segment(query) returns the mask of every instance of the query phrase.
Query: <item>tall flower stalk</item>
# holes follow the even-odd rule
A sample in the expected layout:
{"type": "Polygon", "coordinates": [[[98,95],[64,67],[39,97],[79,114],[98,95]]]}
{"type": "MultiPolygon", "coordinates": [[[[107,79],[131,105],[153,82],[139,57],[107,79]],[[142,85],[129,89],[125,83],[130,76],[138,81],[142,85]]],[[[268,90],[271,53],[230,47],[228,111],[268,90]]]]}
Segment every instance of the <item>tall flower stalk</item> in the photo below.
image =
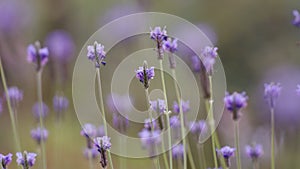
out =
{"type": "Polygon", "coordinates": [[[281,91],[281,87],[279,83],[275,84],[276,83],[268,83],[270,84],[265,84],[264,96],[269,106],[271,115],[271,169],[275,169],[275,117],[275,113],[274,109],[276,104],[276,102],[279,96],[281,91]]]}
{"type": "MultiPolygon", "coordinates": [[[[48,48],[44,47],[43,49],[38,41],[33,44],[29,45],[27,49],[27,58],[28,62],[32,63],[36,65],[36,72],[37,92],[38,106],[39,118],[39,122],[40,128],[44,129],[43,115],[42,117],[43,112],[43,108],[42,89],[42,74],[43,68],[46,64],[48,61],[49,53],[48,48]]],[[[45,169],[47,168],[46,159],[46,150],[44,140],[41,140],[40,144],[41,146],[42,159],[42,163],[43,169],[45,169]]]]}
{"type": "MultiPolygon", "coordinates": [[[[106,65],[106,63],[104,60],[106,56],[106,52],[104,50],[104,46],[95,41],[94,44],[87,47],[88,52],[87,55],[88,59],[94,62],[96,70],[97,81],[98,87],[98,95],[100,103],[100,107],[103,119],[105,135],[108,135],[106,117],[104,108],[104,104],[102,90],[101,82],[100,69],[100,65],[106,65]]],[[[112,169],[114,168],[110,151],[108,149],[107,153],[108,155],[108,161],[109,159],[110,166],[112,169]]]]}
{"type": "MultiPolygon", "coordinates": [[[[20,141],[19,139],[19,135],[17,129],[15,118],[15,115],[13,111],[11,103],[9,97],[6,97],[7,103],[8,108],[10,116],[12,128],[13,132],[14,140],[17,152],[18,151],[22,150],[21,149],[20,141]]],[[[2,61],[0,56],[0,70],[2,81],[3,86],[5,93],[6,96],[10,95],[9,94],[8,91],[8,87],[7,87],[5,75],[4,70],[2,65],[2,61]]]]}

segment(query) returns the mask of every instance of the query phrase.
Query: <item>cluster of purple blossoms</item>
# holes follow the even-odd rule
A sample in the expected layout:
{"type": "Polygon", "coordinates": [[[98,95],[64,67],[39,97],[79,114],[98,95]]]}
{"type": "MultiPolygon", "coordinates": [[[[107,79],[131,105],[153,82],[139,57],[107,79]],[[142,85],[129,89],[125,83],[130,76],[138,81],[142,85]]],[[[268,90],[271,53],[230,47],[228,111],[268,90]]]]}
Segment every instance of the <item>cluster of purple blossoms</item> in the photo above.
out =
{"type": "Polygon", "coordinates": [[[224,103],[227,110],[233,113],[233,120],[238,120],[240,116],[240,111],[241,109],[246,107],[247,106],[247,102],[248,98],[245,92],[240,93],[236,92],[232,93],[231,95],[227,92],[226,91],[226,95],[224,99],[224,103]]]}
{"type": "Polygon", "coordinates": [[[172,154],[173,158],[177,159],[181,159],[183,157],[184,149],[183,144],[179,144],[175,146],[172,148],[172,154]]]}
{"type": "Polygon", "coordinates": [[[178,45],[177,43],[178,39],[173,39],[173,40],[170,38],[169,38],[163,42],[163,48],[164,50],[169,52],[171,53],[175,53],[178,49],[178,45]]]}
{"type": "Polygon", "coordinates": [[[298,10],[293,10],[294,19],[292,23],[294,25],[297,27],[300,27],[300,14],[298,10]]]}
{"type": "Polygon", "coordinates": [[[152,119],[148,118],[144,120],[144,129],[149,130],[149,131],[152,130],[158,130],[159,129],[159,125],[158,125],[156,120],[154,119],[152,119]]]}
{"type": "Polygon", "coordinates": [[[63,113],[64,112],[68,109],[69,105],[69,101],[66,97],[57,95],[53,97],[53,105],[54,111],[58,113],[59,114],[63,113]]]}
{"type": "Polygon", "coordinates": [[[37,104],[36,102],[32,108],[32,111],[33,115],[37,118],[35,119],[39,119],[40,117],[44,119],[48,114],[49,113],[49,109],[47,105],[43,102],[42,101],[41,105],[40,104],[38,101],[37,104]],[[40,109],[40,105],[41,107],[41,111],[40,109]]]}
{"type": "Polygon", "coordinates": [[[94,139],[95,145],[97,147],[98,151],[100,154],[100,163],[103,168],[106,168],[107,164],[107,160],[106,153],[111,147],[111,145],[110,138],[106,136],[102,136],[104,137],[98,137],[94,139]]]}
{"type": "Polygon", "coordinates": [[[155,146],[161,143],[161,139],[160,137],[161,131],[159,130],[153,130],[143,129],[140,133],[139,131],[139,136],[141,140],[142,146],[149,151],[149,155],[152,157],[156,156],[155,155],[155,146]]]}
{"type": "Polygon", "coordinates": [[[189,125],[190,132],[195,135],[197,139],[198,139],[201,133],[204,133],[208,131],[208,128],[205,120],[200,120],[198,121],[190,122],[189,125]]]}
{"type": "MultiPolygon", "coordinates": [[[[189,100],[186,101],[182,100],[181,101],[182,111],[183,113],[187,113],[190,109],[190,107],[189,100]]],[[[177,102],[175,101],[174,100],[173,107],[173,112],[179,114],[180,112],[180,108],[177,102]]]]}
{"type": "Polygon", "coordinates": [[[136,78],[143,84],[144,84],[145,89],[149,88],[149,81],[154,78],[155,74],[154,69],[154,67],[150,67],[148,70],[147,64],[145,61],[143,67],[139,67],[139,69],[135,71],[136,75],[136,78]]]}
{"type": "Polygon", "coordinates": [[[217,150],[218,154],[224,158],[226,163],[227,167],[230,167],[230,159],[233,155],[234,157],[234,152],[237,150],[234,148],[232,148],[228,146],[225,146],[221,148],[222,149],[217,150]]]}
{"type": "Polygon", "coordinates": [[[10,153],[6,155],[0,154],[0,165],[1,165],[3,169],[7,169],[7,167],[12,161],[12,156],[14,156],[10,153]]]}
{"type": "Polygon", "coordinates": [[[116,128],[119,132],[124,133],[126,132],[129,126],[129,122],[128,117],[123,117],[122,115],[115,113],[113,115],[113,124],[114,128],[116,128]]]}
{"type": "Polygon", "coordinates": [[[218,55],[217,51],[218,49],[219,48],[215,47],[206,46],[202,51],[201,53],[203,58],[202,57],[202,62],[204,66],[205,67],[207,72],[212,73],[213,69],[213,65],[215,64],[215,59],[216,59],[218,55]]]}
{"type": "Polygon", "coordinates": [[[48,130],[44,128],[37,127],[36,129],[32,129],[31,132],[31,136],[33,140],[35,140],[39,145],[41,142],[41,141],[45,142],[47,140],[48,136],[48,130]]]}
{"type": "Polygon", "coordinates": [[[17,88],[19,87],[12,86],[14,87],[9,87],[8,90],[8,97],[10,100],[12,107],[14,107],[18,106],[19,102],[23,100],[23,91],[19,89],[17,88]]]}
{"type": "Polygon", "coordinates": [[[17,158],[16,162],[18,162],[16,163],[24,168],[22,169],[28,169],[34,165],[35,163],[37,154],[36,153],[32,153],[24,151],[23,155],[21,152],[17,152],[16,154],[17,158]]]}
{"type": "Polygon", "coordinates": [[[155,112],[160,113],[158,114],[163,114],[166,110],[166,106],[165,101],[161,99],[157,99],[157,100],[150,101],[150,108],[155,112]]]}
{"type": "Polygon", "coordinates": [[[268,83],[270,84],[265,84],[264,87],[265,88],[264,91],[264,97],[267,102],[272,110],[275,107],[276,103],[277,100],[281,92],[282,87],[281,89],[280,83],[268,83]]]}
{"type": "Polygon", "coordinates": [[[156,47],[158,51],[158,59],[163,59],[163,45],[165,40],[166,42],[168,35],[167,37],[167,32],[165,26],[163,29],[160,27],[156,27],[152,30],[151,28],[150,34],[150,38],[154,40],[156,43],[156,47]]]}
{"type": "Polygon", "coordinates": [[[39,42],[35,42],[35,44],[30,44],[27,49],[27,61],[36,65],[36,70],[39,71],[45,66],[48,61],[49,53],[49,51],[47,47],[42,48],[39,42]]]}
{"type": "Polygon", "coordinates": [[[97,132],[95,125],[89,123],[85,123],[87,124],[84,124],[80,133],[80,134],[86,138],[87,142],[87,146],[90,150],[93,147],[91,138],[94,138],[96,136],[97,132]]]}
{"type": "Polygon", "coordinates": [[[255,145],[247,145],[245,148],[246,153],[248,157],[252,159],[254,161],[255,161],[260,158],[263,155],[264,151],[263,153],[263,149],[262,145],[258,144],[253,144],[255,145]]]}
{"type": "Polygon", "coordinates": [[[87,54],[88,59],[95,63],[95,67],[98,68],[100,68],[101,63],[102,65],[106,65],[106,62],[104,60],[106,56],[106,52],[104,50],[104,46],[96,41],[95,40],[94,45],[89,45],[87,48],[88,51],[87,54]]]}
{"type": "Polygon", "coordinates": [[[179,116],[173,116],[171,117],[170,118],[170,125],[172,133],[172,139],[176,140],[180,140],[182,138],[181,135],[181,124],[179,116]]]}

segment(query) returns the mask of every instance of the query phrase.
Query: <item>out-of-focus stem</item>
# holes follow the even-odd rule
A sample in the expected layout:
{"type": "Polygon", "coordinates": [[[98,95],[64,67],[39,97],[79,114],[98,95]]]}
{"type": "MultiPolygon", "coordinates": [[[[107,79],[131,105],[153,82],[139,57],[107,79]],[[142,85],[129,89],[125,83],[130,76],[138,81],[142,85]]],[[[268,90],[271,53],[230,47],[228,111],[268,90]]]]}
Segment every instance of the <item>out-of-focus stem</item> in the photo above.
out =
{"type": "Polygon", "coordinates": [[[190,161],[191,169],[196,169],[196,167],[193,159],[193,155],[192,154],[190,145],[188,139],[186,143],[187,143],[187,153],[189,161],[190,161]]]}
{"type": "Polygon", "coordinates": [[[239,126],[238,121],[233,122],[235,123],[234,126],[235,130],[234,128],[235,132],[235,140],[236,152],[237,168],[237,169],[241,169],[241,163],[240,154],[239,139],[239,126]]]}
{"type": "MultiPolygon", "coordinates": [[[[105,113],[104,106],[104,104],[102,92],[101,78],[100,75],[100,68],[96,68],[97,79],[98,85],[99,98],[101,111],[102,112],[103,120],[105,135],[107,135],[108,137],[107,125],[105,113]]],[[[109,161],[110,165],[111,168],[114,169],[111,155],[110,151],[107,151],[109,161]]]]}
{"type": "Polygon", "coordinates": [[[94,169],[93,160],[92,153],[92,149],[89,149],[88,154],[89,165],[89,169],[94,169]]]}
{"type": "Polygon", "coordinates": [[[199,167],[201,166],[202,169],[206,169],[207,168],[205,154],[204,149],[204,145],[201,143],[197,143],[198,154],[199,158],[199,167]]]}
{"type": "Polygon", "coordinates": [[[275,121],[274,112],[274,108],[272,108],[270,109],[271,113],[271,169],[275,169],[275,121]]]}
{"type": "Polygon", "coordinates": [[[5,92],[8,108],[10,116],[11,122],[13,133],[16,149],[17,151],[21,151],[21,147],[20,143],[19,136],[16,125],[14,113],[11,105],[10,99],[8,94],[8,90],[7,86],[6,81],[4,70],[2,65],[1,56],[0,58],[0,70],[2,81],[3,87],[5,92]]]}

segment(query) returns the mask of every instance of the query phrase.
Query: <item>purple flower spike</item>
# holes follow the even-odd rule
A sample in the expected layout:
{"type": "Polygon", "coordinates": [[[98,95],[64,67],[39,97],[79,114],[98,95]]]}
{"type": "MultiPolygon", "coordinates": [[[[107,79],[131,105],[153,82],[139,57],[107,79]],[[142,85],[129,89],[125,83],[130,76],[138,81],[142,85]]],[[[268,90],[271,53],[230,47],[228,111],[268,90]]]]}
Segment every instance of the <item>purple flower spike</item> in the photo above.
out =
{"type": "Polygon", "coordinates": [[[97,132],[97,130],[95,126],[95,125],[88,123],[87,123],[83,125],[82,128],[81,132],[80,133],[81,135],[87,137],[85,138],[95,137],[97,132]]]}
{"type": "Polygon", "coordinates": [[[148,119],[145,119],[144,122],[144,128],[150,131],[152,130],[152,124],[153,126],[153,130],[159,129],[157,128],[159,127],[156,121],[154,120],[156,119],[152,119],[152,121],[149,117],[148,119]]]}
{"type": "Polygon", "coordinates": [[[230,157],[234,156],[234,153],[236,149],[234,148],[232,148],[228,146],[225,146],[223,147],[219,150],[217,150],[218,154],[224,158],[225,160],[225,164],[226,162],[227,167],[230,167],[230,157]]]}
{"type": "Polygon", "coordinates": [[[36,42],[34,45],[32,44],[29,45],[27,49],[27,61],[30,63],[34,63],[37,67],[36,66],[37,71],[39,71],[45,66],[48,61],[49,53],[49,51],[47,47],[42,48],[39,42],[36,42]]]}
{"type": "Polygon", "coordinates": [[[69,103],[68,99],[66,97],[57,95],[55,97],[54,95],[53,102],[53,107],[55,112],[60,113],[64,112],[68,109],[69,103]]]}
{"type": "Polygon", "coordinates": [[[156,49],[158,53],[158,59],[163,59],[163,44],[166,39],[167,41],[167,32],[165,26],[163,29],[160,27],[156,27],[152,30],[150,27],[151,32],[150,33],[150,38],[154,40],[155,42],[156,40],[156,49]]]}
{"type": "Polygon", "coordinates": [[[298,10],[293,10],[294,19],[292,23],[293,23],[293,25],[297,26],[295,27],[300,27],[300,15],[298,10]]]}
{"type": "Polygon", "coordinates": [[[116,128],[119,132],[124,133],[126,132],[129,126],[129,122],[128,117],[123,117],[122,115],[115,113],[113,115],[113,124],[114,128],[116,128]]]}
{"type": "Polygon", "coordinates": [[[8,89],[8,95],[10,99],[12,106],[14,107],[18,106],[19,102],[23,100],[23,91],[19,89],[17,89],[19,88],[14,86],[9,88],[8,89]]]}
{"type": "Polygon", "coordinates": [[[28,169],[34,165],[35,163],[37,154],[35,153],[29,153],[31,152],[27,153],[25,150],[23,154],[21,152],[17,152],[16,154],[17,158],[17,161],[16,159],[17,164],[23,166],[24,169],[28,169]]]}
{"type": "MultiPolygon", "coordinates": [[[[181,100],[182,109],[183,113],[187,113],[190,109],[189,101],[187,100],[188,101],[181,100]]],[[[179,112],[180,114],[180,108],[177,102],[175,101],[174,100],[173,107],[173,112],[178,114],[179,112]]]]}
{"type": "Polygon", "coordinates": [[[157,145],[161,143],[161,139],[160,137],[161,131],[159,130],[150,131],[146,129],[143,129],[140,133],[139,131],[139,136],[141,140],[142,146],[150,151],[150,155],[153,156],[154,154],[153,150],[155,145],[157,145]]]}
{"type": "Polygon", "coordinates": [[[173,128],[180,128],[181,126],[180,120],[178,116],[172,116],[170,119],[170,126],[173,128]]]}
{"type": "Polygon", "coordinates": [[[163,42],[163,49],[171,53],[175,53],[178,49],[177,39],[174,39],[173,42],[171,38],[169,38],[169,39],[163,42]]]}
{"type": "Polygon", "coordinates": [[[40,109],[40,103],[36,102],[38,103],[35,103],[32,109],[33,115],[38,119],[39,119],[41,115],[42,118],[44,118],[48,115],[49,109],[47,105],[43,102],[41,108],[42,106],[41,112],[40,109]]]}
{"type": "Polygon", "coordinates": [[[202,60],[203,64],[206,69],[207,72],[211,73],[213,70],[213,66],[215,63],[215,59],[216,59],[218,55],[217,51],[218,49],[219,48],[215,47],[206,46],[202,51],[202,53],[201,53],[203,57],[202,60]]]}
{"type": "Polygon", "coordinates": [[[182,144],[179,144],[175,146],[172,148],[172,154],[173,158],[178,159],[180,159],[182,156],[183,158],[184,148],[182,144]]]}
{"type": "Polygon", "coordinates": [[[100,163],[103,168],[106,168],[107,166],[107,162],[106,151],[110,149],[111,147],[111,145],[110,138],[106,136],[102,136],[104,137],[98,137],[94,140],[95,144],[95,145],[98,149],[98,151],[100,154],[100,163]]]}
{"type": "Polygon", "coordinates": [[[262,145],[258,144],[257,144],[250,146],[251,145],[247,145],[245,148],[245,149],[247,156],[253,160],[256,160],[262,156],[264,152],[263,151],[262,145]]]}
{"type": "Polygon", "coordinates": [[[158,100],[150,101],[150,108],[154,111],[161,114],[165,112],[166,108],[166,106],[165,101],[161,99],[156,99],[158,100]]]}
{"type": "Polygon", "coordinates": [[[148,70],[147,62],[145,60],[143,67],[139,67],[139,69],[135,71],[136,73],[136,78],[143,84],[144,84],[145,89],[149,88],[149,84],[150,80],[154,78],[155,74],[154,69],[154,67],[150,67],[148,70]]]}
{"type": "Polygon", "coordinates": [[[192,134],[196,135],[196,138],[198,138],[200,134],[200,133],[207,132],[208,128],[207,127],[206,121],[204,120],[198,120],[200,121],[191,122],[189,123],[189,127],[192,134]]]}
{"type": "Polygon", "coordinates": [[[245,92],[240,93],[236,92],[230,95],[227,91],[224,99],[224,103],[227,110],[233,113],[233,118],[234,120],[238,120],[240,116],[240,110],[245,107],[247,106],[247,102],[248,98],[245,92]]]}
{"type": "Polygon", "coordinates": [[[92,45],[88,46],[87,49],[88,50],[87,55],[88,59],[95,63],[95,67],[99,69],[101,64],[105,66],[106,64],[106,62],[104,60],[106,56],[106,52],[104,50],[104,46],[96,41],[95,40],[94,45],[92,45]]]}
{"type": "Polygon", "coordinates": [[[93,159],[97,158],[99,154],[98,150],[99,149],[95,146],[94,145],[92,149],[86,148],[84,149],[83,154],[85,157],[85,158],[89,159],[91,155],[92,160],[93,159]]]}
{"type": "Polygon", "coordinates": [[[276,101],[278,98],[280,94],[282,87],[281,89],[280,83],[268,83],[270,84],[265,84],[264,86],[265,88],[264,93],[264,97],[267,102],[269,105],[272,110],[275,107],[276,101]]]}
{"type": "Polygon", "coordinates": [[[38,127],[36,129],[32,129],[31,131],[31,135],[32,139],[34,139],[39,145],[41,142],[42,141],[46,141],[48,137],[48,133],[47,129],[38,127]]]}
{"type": "Polygon", "coordinates": [[[192,67],[194,72],[200,72],[201,70],[201,62],[200,58],[196,55],[194,55],[191,57],[192,67]]]}
{"type": "Polygon", "coordinates": [[[9,164],[10,164],[12,160],[12,156],[14,156],[10,153],[6,155],[6,156],[2,154],[0,154],[0,164],[2,165],[3,169],[6,169],[9,164]]]}

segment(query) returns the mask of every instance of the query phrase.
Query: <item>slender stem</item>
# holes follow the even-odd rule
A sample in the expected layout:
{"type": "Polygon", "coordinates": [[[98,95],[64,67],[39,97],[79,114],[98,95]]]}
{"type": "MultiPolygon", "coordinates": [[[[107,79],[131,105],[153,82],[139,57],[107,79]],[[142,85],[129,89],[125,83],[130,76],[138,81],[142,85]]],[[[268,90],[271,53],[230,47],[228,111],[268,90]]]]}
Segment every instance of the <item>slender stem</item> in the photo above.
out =
{"type": "Polygon", "coordinates": [[[203,169],[206,169],[207,167],[206,160],[205,156],[204,145],[200,143],[197,143],[198,152],[199,158],[199,164],[200,162],[199,167],[202,166],[203,169]]]}
{"type": "MultiPolygon", "coordinates": [[[[42,117],[43,111],[43,107],[42,90],[42,70],[41,70],[37,72],[37,93],[39,108],[38,106],[39,110],[39,120],[40,126],[43,130],[44,127],[43,120],[43,115],[42,117]]],[[[45,143],[43,139],[42,138],[40,142],[41,146],[42,160],[43,165],[43,169],[47,169],[46,158],[46,154],[45,143]]]]}
{"type": "MultiPolygon", "coordinates": [[[[169,166],[167,157],[166,153],[165,153],[163,153],[163,158],[165,167],[167,169],[169,169],[169,166]]],[[[162,148],[163,152],[164,152],[165,152],[165,147],[164,142],[162,142],[162,148]]]]}
{"type": "Polygon", "coordinates": [[[271,169],[275,169],[275,121],[274,112],[274,108],[271,108],[270,112],[271,110],[271,169]]]}
{"type": "Polygon", "coordinates": [[[177,78],[175,69],[172,69],[172,75],[174,79],[173,82],[174,82],[174,86],[177,99],[177,100],[179,107],[179,111],[181,127],[181,132],[183,147],[184,147],[183,152],[183,168],[186,169],[187,167],[187,160],[186,149],[186,145],[185,130],[184,117],[182,107],[181,99],[179,91],[177,84],[177,78]]]}
{"type": "Polygon", "coordinates": [[[153,159],[154,165],[156,169],[160,169],[159,158],[158,157],[153,159]]]}
{"type": "MultiPolygon", "coordinates": [[[[100,73],[100,68],[96,68],[97,79],[99,96],[100,105],[101,113],[102,111],[103,120],[105,135],[108,135],[107,126],[106,117],[105,115],[104,104],[102,92],[101,80],[100,73]]],[[[111,155],[110,151],[107,151],[108,156],[110,165],[111,168],[114,169],[111,155]]]]}
{"type": "Polygon", "coordinates": [[[93,160],[92,153],[92,149],[89,149],[88,154],[89,165],[89,169],[94,169],[93,160]]]}
{"type": "Polygon", "coordinates": [[[234,125],[235,131],[235,139],[236,153],[237,165],[237,169],[241,169],[241,164],[240,153],[239,138],[239,125],[238,121],[233,122],[236,124],[234,125]]]}
{"type": "MultiPolygon", "coordinates": [[[[170,148],[169,153],[169,159],[170,169],[173,169],[173,164],[172,153],[172,149],[171,134],[171,130],[169,120],[169,113],[167,97],[167,93],[165,83],[164,74],[163,63],[162,59],[159,59],[160,66],[160,70],[162,86],[164,95],[164,99],[166,107],[166,112],[168,112],[164,114],[166,114],[167,122],[167,129],[168,139],[168,143],[170,148]]],[[[186,169],[185,167],[184,169],[186,169]]]]}
{"type": "Polygon", "coordinates": [[[16,125],[14,114],[9,97],[8,93],[8,89],[7,87],[5,75],[2,64],[1,57],[0,58],[0,70],[2,81],[3,86],[5,93],[7,97],[6,98],[9,112],[10,116],[11,122],[13,133],[16,149],[17,151],[21,151],[21,147],[19,139],[19,136],[16,125]]]}
{"type": "Polygon", "coordinates": [[[187,153],[189,161],[190,161],[191,169],[196,169],[196,167],[193,159],[193,155],[192,154],[190,145],[188,141],[187,142],[187,153]]]}
{"type": "Polygon", "coordinates": [[[252,165],[253,169],[259,169],[259,164],[257,160],[253,160],[252,163],[252,165]]]}

